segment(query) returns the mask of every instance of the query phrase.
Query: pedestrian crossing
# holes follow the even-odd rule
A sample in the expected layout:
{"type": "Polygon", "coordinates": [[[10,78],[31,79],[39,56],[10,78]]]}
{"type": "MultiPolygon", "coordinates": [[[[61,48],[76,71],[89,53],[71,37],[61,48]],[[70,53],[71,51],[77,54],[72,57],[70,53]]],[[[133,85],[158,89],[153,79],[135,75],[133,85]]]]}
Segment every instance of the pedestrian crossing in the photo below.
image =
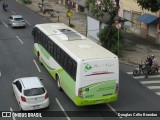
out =
{"type": "Polygon", "coordinates": [[[144,78],[145,76],[143,74],[139,76],[133,76],[133,72],[125,72],[130,75],[135,79],[139,80],[139,82],[155,93],[155,94],[160,95],[160,74],[154,75],[149,75],[148,78],[144,78]]]}

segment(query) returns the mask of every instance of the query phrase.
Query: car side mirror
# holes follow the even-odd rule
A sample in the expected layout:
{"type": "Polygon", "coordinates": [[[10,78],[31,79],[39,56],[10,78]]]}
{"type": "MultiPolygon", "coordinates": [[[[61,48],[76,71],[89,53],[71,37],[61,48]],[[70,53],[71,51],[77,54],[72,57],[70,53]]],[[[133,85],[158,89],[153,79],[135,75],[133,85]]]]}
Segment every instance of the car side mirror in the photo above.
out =
{"type": "Polygon", "coordinates": [[[16,82],[13,82],[14,85],[16,85],[16,82]]]}

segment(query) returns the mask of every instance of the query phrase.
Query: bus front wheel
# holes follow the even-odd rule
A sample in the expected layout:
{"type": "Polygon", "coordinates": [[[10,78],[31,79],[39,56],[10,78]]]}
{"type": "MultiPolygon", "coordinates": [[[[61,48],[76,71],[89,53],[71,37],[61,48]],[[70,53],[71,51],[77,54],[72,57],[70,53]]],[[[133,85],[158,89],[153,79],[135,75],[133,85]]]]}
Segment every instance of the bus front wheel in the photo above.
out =
{"type": "Polygon", "coordinates": [[[62,90],[61,87],[60,79],[58,75],[56,78],[57,86],[59,90],[62,90]]]}

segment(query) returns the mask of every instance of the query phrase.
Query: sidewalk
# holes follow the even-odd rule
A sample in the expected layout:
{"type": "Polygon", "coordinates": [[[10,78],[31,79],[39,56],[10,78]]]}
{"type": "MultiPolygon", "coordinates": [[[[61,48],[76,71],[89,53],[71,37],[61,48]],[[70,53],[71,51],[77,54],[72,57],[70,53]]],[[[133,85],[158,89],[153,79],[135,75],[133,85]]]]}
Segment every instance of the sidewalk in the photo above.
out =
{"type": "MultiPolygon", "coordinates": [[[[70,18],[71,25],[72,23],[75,27],[73,29],[77,30],[77,31],[86,36],[86,25],[87,19],[86,15],[85,15],[82,13],[77,12],[73,10],[71,10],[72,14],[72,16],[70,18]]],[[[68,10],[68,8],[63,5],[59,4],[52,0],[53,1],[49,0],[51,1],[48,0],[46,0],[44,1],[50,4],[50,5],[54,10],[59,12],[59,22],[62,23],[66,23],[64,24],[69,25],[69,19],[66,15],[66,14],[68,10]]],[[[26,6],[35,11],[41,15],[46,17],[54,22],[58,22],[58,17],[54,16],[56,17],[51,17],[50,14],[46,13],[44,14],[41,12],[39,6],[38,8],[38,3],[42,1],[40,0],[32,0],[32,4],[28,5],[26,5],[26,6]]]]}
{"type": "MultiPolygon", "coordinates": [[[[158,64],[160,65],[160,45],[154,43],[150,41],[146,41],[146,40],[141,38],[138,36],[131,33],[127,33],[125,37],[125,43],[127,47],[125,49],[124,47],[123,54],[124,54],[123,58],[120,58],[120,63],[130,64],[131,65],[138,64],[143,60],[141,59],[145,59],[148,55],[153,53],[157,59],[158,64]]],[[[71,18],[71,23],[75,25],[75,28],[72,29],[74,29],[81,33],[81,34],[86,35],[86,29],[87,19],[85,14],[81,13],[71,10],[71,11],[73,15],[71,18]]],[[[59,11],[60,13],[60,18],[59,16],[60,21],[59,22],[60,22],[64,23],[68,25],[69,21],[67,15],[66,17],[66,13],[68,9],[64,6],[60,4],[54,2],[50,2],[48,1],[54,10],[59,11]]],[[[58,22],[58,17],[50,17],[50,15],[48,13],[44,14],[41,12],[38,6],[38,3],[42,0],[32,0],[32,4],[26,6],[40,14],[46,17],[54,22],[58,22]]]]}
{"type": "Polygon", "coordinates": [[[142,63],[140,62],[147,58],[148,55],[155,54],[153,55],[157,58],[157,62],[159,66],[160,64],[160,45],[156,43],[154,43],[151,41],[147,41],[146,39],[142,38],[139,36],[132,33],[127,33],[125,37],[126,37],[125,41],[126,47],[123,51],[124,55],[122,59],[121,57],[120,61],[123,63],[131,64],[132,65],[142,63]]]}

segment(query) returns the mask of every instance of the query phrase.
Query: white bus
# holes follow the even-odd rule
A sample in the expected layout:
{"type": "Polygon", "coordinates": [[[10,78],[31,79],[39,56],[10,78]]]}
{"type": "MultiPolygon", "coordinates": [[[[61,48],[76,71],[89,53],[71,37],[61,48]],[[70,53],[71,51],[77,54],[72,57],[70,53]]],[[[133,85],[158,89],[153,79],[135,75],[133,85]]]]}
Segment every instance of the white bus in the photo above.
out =
{"type": "Polygon", "coordinates": [[[69,97],[77,106],[82,106],[89,105],[106,103],[116,101],[118,96],[119,80],[119,61],[116,55],[112,53],[86,37],[82,35],[73,29],[62,23],[47,23],[43,24],[36,24],[33,30],[34,42],[34,54],[38,57],[40,62],[44,65],[49,72],[56,81],[58,88],[63,90],[69,97]]]}

